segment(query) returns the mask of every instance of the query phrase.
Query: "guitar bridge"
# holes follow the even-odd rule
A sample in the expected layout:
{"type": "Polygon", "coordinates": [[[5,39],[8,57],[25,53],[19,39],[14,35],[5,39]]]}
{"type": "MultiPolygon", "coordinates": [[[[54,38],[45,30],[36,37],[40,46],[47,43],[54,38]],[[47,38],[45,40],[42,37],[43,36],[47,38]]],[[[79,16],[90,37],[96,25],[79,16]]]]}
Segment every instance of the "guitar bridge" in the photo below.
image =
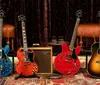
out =
{"type": "Polygon", "coordinates": [[[66,56],[66,60],[64,61],[69,62],[71,59],[71,55],[69,54],[67,55],[66,56]]]}
{"type": "Polygon", "coordinates": [[[100,64],[100,63],[99,59],[98,61],[95,62],[99,64],[100,64]]]}

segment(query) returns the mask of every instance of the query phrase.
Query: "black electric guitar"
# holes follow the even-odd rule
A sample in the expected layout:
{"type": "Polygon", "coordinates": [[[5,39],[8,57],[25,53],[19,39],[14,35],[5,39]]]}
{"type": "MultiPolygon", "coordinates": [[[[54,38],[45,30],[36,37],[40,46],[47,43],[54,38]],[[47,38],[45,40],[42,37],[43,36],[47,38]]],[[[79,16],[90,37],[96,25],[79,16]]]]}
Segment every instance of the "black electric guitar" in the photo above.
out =
{"type": "MultiPolygon", "coordinates": [[[[91,57],[89,61],[87,70],[89,74],[93,77],[95,77],[100,78],[100,35],[99,38],[99,42],[93,43],[93,45],[91,47],[91,57]]],[[[99,20],[99,26],[98,24],[99,30],[100,28],[100,18],[99,20]]],[[[98,13],[99,19],[100,17],[100,10],[98,13]]],[[[98,34],[100,34],[100,30],[98,32],[98,34]]]]}

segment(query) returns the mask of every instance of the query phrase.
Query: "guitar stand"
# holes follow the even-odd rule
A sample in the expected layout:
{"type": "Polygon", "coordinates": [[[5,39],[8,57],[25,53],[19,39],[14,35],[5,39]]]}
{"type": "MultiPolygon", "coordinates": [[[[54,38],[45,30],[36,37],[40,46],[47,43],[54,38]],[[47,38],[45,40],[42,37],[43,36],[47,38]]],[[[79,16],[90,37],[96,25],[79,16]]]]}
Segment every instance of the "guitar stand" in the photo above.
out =
{"type": "Polygon", "coordinates": [[[48,79],[60,79],[64,76],[57,72],[55,73],[52,74],[52,75],[45,77],[48,79]]]}
{"type": "Polygon", "coordinates": [[[15,77],[15,80],[19,78],[41,78],[35,74],[31,76],[23,76],[21,73],[19,76],[15,77]]]}

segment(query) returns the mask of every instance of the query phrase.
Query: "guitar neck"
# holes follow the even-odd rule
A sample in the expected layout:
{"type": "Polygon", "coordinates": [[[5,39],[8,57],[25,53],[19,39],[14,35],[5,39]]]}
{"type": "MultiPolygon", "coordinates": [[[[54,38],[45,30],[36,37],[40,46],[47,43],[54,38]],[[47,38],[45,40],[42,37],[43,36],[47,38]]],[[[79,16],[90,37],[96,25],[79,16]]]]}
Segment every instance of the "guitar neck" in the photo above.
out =
{"type": "Polygon", "coordinates": [[[2,47],[2,30],[3,20],[4,19],[0,18],[0,50],[2,47]]]}
{"type": "Polygon", "coordinates": [[[23,43],[24,51],[28,52],[26,51],[28,51],[27,44],[26,32],[25,27],[25,23],[26,22],[22,21],[22,31],[23,43]]]}
{"type": "Polygon", "coordinates": [[[76,23],[74,29],[73,36],[72,34],[71,42],[69,46],[69,49],[72,50],[73,50],[75,41],[76,39],[77,31],[80,20],[80,18],[77,18],[76,23]]]}

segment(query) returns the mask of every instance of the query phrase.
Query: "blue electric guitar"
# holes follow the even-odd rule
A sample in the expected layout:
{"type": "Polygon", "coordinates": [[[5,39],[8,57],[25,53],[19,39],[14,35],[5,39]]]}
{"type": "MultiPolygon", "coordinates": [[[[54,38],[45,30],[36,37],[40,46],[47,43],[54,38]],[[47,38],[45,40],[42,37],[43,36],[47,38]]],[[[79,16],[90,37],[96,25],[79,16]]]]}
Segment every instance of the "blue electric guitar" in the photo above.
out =
{"type": "Polygon", "coordinates": [[[11,61],[10,60],[7,55],[9,51],[10,50],[9,45],[6,45],[3,49],[2,46],[2,28],[3,22],[3,18],[2,18],[4,14],[3,10],[0,10],[0,77],[3,77],[9,75],[11,73],[12,69],[13,66],[11,61]]]}

